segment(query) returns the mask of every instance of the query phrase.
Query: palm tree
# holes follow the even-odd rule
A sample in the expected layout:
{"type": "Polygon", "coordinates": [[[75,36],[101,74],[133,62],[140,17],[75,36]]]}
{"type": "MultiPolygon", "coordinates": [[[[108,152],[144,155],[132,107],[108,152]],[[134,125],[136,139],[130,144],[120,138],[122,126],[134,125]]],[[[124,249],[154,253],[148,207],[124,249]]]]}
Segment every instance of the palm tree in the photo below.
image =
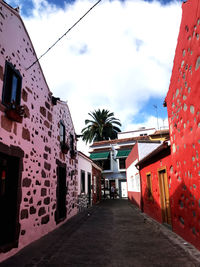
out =
{"type": "Polygon", "coordinates": [[[104,109],[102,110],[98,109],[93,112],[88,113],[89,115],[92,119],[88,120],[89,119],[85,120],[85,125],[87,125],[86,127],[82,129],[82,139],[87,142],[86,143],[94,141],[99,141],[113,139],[117,138],[117,133],[121,131],[119,127],[117,126],[121,126],[120,120],[114,117],[114,113],[104,109]]]}

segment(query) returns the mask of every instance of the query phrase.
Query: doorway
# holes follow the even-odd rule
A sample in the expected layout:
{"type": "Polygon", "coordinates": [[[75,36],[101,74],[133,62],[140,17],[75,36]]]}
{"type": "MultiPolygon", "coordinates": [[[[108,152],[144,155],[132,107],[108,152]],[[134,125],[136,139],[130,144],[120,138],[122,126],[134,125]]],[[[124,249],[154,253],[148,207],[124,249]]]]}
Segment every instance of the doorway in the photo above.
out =
{"type": "Polygon", "coordinates": [[[57,201],[56,218],[56,223],[58,223],[66,218],[66,167],[64,167],[58,166],[57,169],[57,201]]]}
{"type": "Polygon", "coordinates": [[[167,223],[167,224],[171,225],[171,215],[170,202],[169,193],[168,180],[167,175],[166,168],[163,168],[159,170],[158,171],[159,184],[160,192],[161,209],[162,215],[162,219],[163,223],[167,223]]]}
{"type": "MultiPolygon", "coordinates": [[[[21,161],[20,157],[10,156],[6,154],[0,152],[0,251],[5,252],[18,245],[19,231],[20,226],[19,223],[19,201],[21,194],[21,188],[20,184],[21,180],[21,166],[20,168],[21,161]]],[[[6,151],[10,152],[11,148],[6,151]]]]}
{"type": "Polygon", "coordinates": [[[127,190],[127,182],[121,182],[121,197],[123,198],[127,198],[128,197],[127,190]]]}
{"type": "Polygon", "coordinates": [[[110,196],[110,200],[112,198],[112,194],[111,189],[112,187],[116,188],[115,180],[109,180],[109,188],[110,196]]]}
{"type": "Polygon", "coordinates": [[[91,173],[88,173],[88,204],[90,207],[91,203],[91,173]]]}

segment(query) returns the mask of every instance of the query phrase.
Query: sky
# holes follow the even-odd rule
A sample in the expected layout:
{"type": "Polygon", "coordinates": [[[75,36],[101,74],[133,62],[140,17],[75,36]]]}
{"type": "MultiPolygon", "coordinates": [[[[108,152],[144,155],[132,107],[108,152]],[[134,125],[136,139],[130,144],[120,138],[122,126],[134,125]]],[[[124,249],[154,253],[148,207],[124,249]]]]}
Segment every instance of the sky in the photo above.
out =
{"type": "MultiPolygon", "coordinates": [[[[99,108],[104,108],[114,112],[116,118],[120,119],[122,124],[121,131],[128,131],[134,130],[140,127],[162,127],[168,125],[167,114],[167,109],[162,106],[168,91],[182,12],[182,1],[164,0],[157,1],[131,0],[102,0],[90,13],[51,50],[40,61],[45,76],[50,89],[55,97],[59,97],[68,103],[71,113],[76,133],[80,134],[85,125],[84,121],[89,118],[88,113],[99,108]],[[159,124],[157,124],[157,116],[159,124]]],[[[19,6],[21,15],[33,44],[38,57],[42,54],[80,18],[98,0],[7,0],[7,3],[14,7],[19,6]]],[[[77,148],[87,154],[88,148],[79,140],[77,148]]]]}

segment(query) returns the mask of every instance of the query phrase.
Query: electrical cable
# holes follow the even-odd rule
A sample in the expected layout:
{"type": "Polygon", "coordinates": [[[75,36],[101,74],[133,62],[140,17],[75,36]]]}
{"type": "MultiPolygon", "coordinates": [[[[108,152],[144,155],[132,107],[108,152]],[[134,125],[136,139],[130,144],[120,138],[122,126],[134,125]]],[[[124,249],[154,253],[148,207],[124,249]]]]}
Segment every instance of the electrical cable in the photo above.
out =
{"type": "Polygon", "coordinates": [[[36,58],[38,59],[34,61],[26,70],[28,70],[34,65],[38,62],[39,62],[39,60],[47,54],[57,43],[77,25],[91,10],[99,4],[102,0],[98,0],[88,11],[73,24],[61,37],[46,50],[39,58],[36,58]]]}

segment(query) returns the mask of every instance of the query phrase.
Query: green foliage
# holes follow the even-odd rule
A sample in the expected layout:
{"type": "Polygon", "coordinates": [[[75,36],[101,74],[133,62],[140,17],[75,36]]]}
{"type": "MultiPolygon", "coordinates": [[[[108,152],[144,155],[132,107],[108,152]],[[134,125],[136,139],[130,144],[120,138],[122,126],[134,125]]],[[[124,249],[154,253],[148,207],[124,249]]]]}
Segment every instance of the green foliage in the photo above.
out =
{"type": "Polygon", "coordinates": [[[114,117],[114,113],[104,109],[102,110],[98,109],[93,112],[88,113],[91,118],[90,120],[85,120],[85,123],[86,127],[82,129],[82,139],[87,142],[85,143],[90,143],[95,141],[99,141],[112,139],[116,139],[117,137],[117,133],[122,131],[120,129],[121,124],[119,120],[114,117]]]}

